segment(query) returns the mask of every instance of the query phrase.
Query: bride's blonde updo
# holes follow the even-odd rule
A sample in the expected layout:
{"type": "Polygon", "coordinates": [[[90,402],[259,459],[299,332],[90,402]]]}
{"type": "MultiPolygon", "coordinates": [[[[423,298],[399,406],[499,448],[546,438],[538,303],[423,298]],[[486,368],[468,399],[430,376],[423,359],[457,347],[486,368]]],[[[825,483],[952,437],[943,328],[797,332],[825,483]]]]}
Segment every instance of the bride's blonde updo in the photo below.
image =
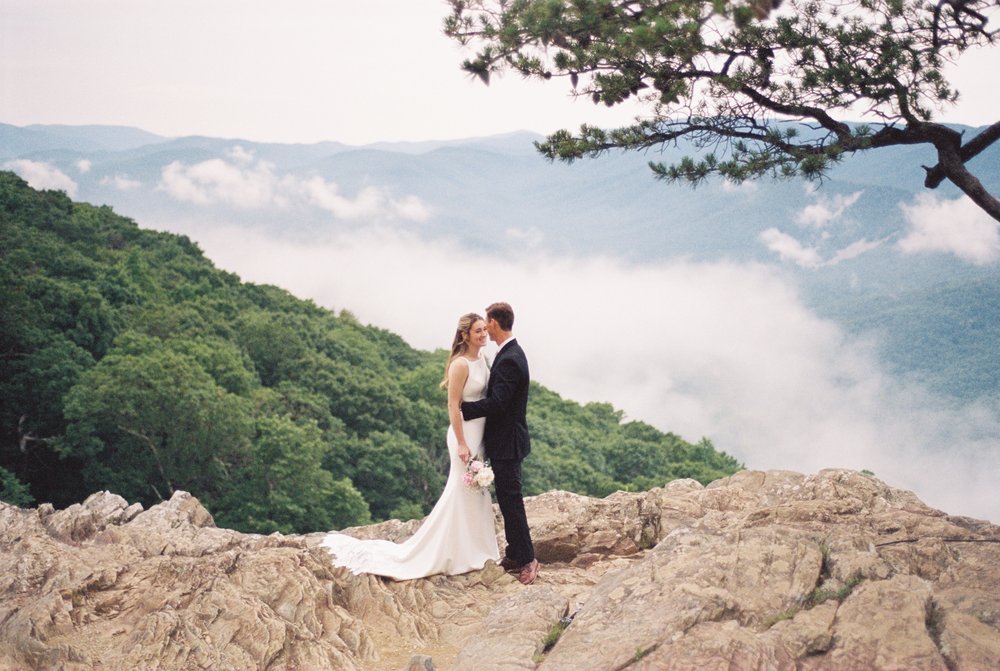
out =
{"type": "Polygon", "coordinates": [[[484,321],[482,316],[476,313],[469,313],[460,317],[452,343],[450,355],[446,364],[444,377],[440,385],[443,389],[448,387],[448,369],[452,361],[457,357],[465,354],[469,350],[468,339],[473,325],[478,321],[484,321]]]}

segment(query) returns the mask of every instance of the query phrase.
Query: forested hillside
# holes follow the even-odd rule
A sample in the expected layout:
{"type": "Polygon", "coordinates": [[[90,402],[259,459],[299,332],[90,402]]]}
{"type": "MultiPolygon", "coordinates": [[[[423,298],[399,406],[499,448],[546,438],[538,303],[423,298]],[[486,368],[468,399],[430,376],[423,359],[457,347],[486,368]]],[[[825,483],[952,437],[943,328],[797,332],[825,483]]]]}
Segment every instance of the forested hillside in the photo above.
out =
{"type": "MultiPolygon", "coordinates": [[[[447,353],[415,350],[394,333],[362,324],[345,310],[335,313],[276,288],[244,283],[235,275],[218,270],[187,237],[149,231],[103,207],[73,202],[62,192],[33,190],[15,174],[3,172],[0,179],[0,498],[20,505],[48,501],[61,508],[104,488],[149,506],[181,488],[198,496],[221,525],[250,532],[303,532],[336,528],[392,517],[409,518],[425,514],[440,493],[447,461],[445,395],[438,386],[447,353]]],[[[694,445],[640,422],[623,422],[621,412],[606,404],[578,405],[535,383],[528,410],[534,449],[525,470],[527,494],[558,488],[600,496],[618,489],[642,489],[679,477],[693,477],[705,483],[739,469],[739,463],[704,440],[694,445]]],[[[441,324],[444,340],[454,325],[441,324]]]]}

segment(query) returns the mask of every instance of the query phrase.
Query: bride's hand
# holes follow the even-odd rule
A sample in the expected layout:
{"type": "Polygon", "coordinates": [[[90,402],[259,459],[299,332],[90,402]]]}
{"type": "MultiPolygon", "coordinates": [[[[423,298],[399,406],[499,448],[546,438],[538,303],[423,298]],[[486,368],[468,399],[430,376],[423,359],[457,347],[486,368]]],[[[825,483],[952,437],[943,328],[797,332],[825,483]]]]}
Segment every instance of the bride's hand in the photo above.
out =
{"type": "Polygon", "coordinates": [[[463,463],[467,464],[471,458],[471,452],[467,445],[463,444],[459,444],[457,452],[460,459],[463,463]]]}

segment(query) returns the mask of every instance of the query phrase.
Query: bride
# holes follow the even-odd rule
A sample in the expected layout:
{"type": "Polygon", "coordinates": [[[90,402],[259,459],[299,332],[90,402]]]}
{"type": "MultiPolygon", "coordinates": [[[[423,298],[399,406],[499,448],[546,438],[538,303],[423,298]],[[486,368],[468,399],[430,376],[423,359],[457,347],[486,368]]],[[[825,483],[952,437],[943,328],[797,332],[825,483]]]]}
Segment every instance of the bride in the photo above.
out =
{"type": "Polygon", "coordinates": [[[320,543],[333,554],[333,565],[349,568],[355,574],[368,573],[403,581],[441,573],[453,575],[483,568],[487,561],[499,559],[491,499],[488,492],[466,488],[463,480],[466,465],[471,458],[484,459],[482,442],[485,418],[463,422],[460,410],[461,401],[479,400],[484,397],[489,373],[482,351],[487,341],[486,321],[476,313],[463,315],[459,320],[442,384],[448,391],[448,411],[450,423],[447,435],[450,464],[449,474],[443,493],[430,513],[413,536],[399,544],[386,540],[361,540],[336,532],[329,533],[320,543]]]}

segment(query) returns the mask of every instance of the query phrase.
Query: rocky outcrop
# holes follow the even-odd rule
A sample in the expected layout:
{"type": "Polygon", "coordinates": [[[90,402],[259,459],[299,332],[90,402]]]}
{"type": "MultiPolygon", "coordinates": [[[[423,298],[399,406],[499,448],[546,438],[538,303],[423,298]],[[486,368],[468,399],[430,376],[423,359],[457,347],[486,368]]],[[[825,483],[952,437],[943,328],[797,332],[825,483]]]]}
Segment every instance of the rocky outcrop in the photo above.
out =
{"type": "MultiPolygon", "coordinates": [[[[494,564],[466,575],[397,582],[335,570],[318,543],[323,534],[260,536],[216,528],[209,512],[183,491],[147,511],[105,491],[61,512],[45,505],[29,511],[0,503],[0,669],[218,669],[475,670],[762,669],[1000,669],[1000,526],[931,510],[913,495],[852,471],[831,470],[813,474],[745,471],[707,486],[686,479],[643,493],[617,493],[602,500],[554,491],[526,501],[542,571],[534,586],[524,587],[494,564]]],[[[347,531],[358,536],[404,539],[418,524],[393,521],[347,531]]]]}

